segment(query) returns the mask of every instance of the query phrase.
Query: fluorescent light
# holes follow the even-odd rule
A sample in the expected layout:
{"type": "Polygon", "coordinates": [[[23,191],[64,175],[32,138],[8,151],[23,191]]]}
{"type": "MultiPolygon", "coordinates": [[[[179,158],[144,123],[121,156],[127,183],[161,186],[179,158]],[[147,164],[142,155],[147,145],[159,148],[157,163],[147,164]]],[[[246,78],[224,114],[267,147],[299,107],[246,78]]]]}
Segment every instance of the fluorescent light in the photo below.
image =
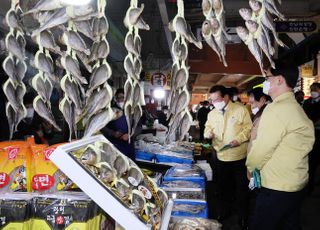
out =
{"type": "Polygon", "coordinates": [[[154,97],[157,99],[163,99],[165,96],[165,91],[163,89],[159,88],[157,89],[155,89],[153,93],[154,97]]]}
{"type": "Polygon", "coordinates": [[[60,0],[61,2],[61,3],[69,5],[85,5],[90,3],[92,1],[90,0],[60,0]]]}

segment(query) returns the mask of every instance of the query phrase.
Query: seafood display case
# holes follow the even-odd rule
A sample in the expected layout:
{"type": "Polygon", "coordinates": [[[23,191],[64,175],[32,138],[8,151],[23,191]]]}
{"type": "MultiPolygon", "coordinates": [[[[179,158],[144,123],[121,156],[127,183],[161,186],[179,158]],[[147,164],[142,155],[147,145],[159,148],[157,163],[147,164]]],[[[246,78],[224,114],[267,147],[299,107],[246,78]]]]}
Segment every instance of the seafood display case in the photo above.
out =
{"type": "Polygon", "coordinates": [[[168,197],[165,191],[157,186],[151,179],[146,176],[135,163],[121,153],[105,138],[101,135],[87,138],[60,146],[50,155],[50,160],[56,164],[73,182],[90,197],[108,214],[119,224],[125,229],[137,229],[141,230],[148,229],[159,229],[163,230],[168,229],[173,203],[168,197]]]}

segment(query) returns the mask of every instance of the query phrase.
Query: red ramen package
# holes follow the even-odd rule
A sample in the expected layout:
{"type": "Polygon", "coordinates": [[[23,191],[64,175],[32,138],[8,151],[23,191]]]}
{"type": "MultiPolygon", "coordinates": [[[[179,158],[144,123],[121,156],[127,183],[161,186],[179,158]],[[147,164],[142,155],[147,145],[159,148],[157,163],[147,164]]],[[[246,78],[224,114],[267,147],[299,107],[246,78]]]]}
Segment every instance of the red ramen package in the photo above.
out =
{"type": "Polygon", "coordinates": [[[28,143],[20,141],[10,141],[8,142],[1,142],[0,145],[0,193],[25,192],[31,189],[28,187],[28,183],[30,176],[31,151],[30,146],[28,143]]]}

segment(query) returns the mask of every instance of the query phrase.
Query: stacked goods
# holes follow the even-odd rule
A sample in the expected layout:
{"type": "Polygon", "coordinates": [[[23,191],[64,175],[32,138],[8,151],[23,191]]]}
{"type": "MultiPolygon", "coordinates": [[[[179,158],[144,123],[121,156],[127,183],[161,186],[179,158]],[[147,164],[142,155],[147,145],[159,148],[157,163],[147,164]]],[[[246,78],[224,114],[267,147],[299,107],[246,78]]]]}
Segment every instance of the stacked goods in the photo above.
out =
{"type": "Polygon", "coordinates": [[[77,189],[76,185],[51,162],[49,158],[50,155],[59,145],[48,146],[44,145],[37,145],[29,142],[19,141],[0,142],[0,194],[18,192],[39,192],[43,194],[46,193],[55,193],[59,191],[68,191],[77,189]]]}
{"type": "Polygon", "coordinates": [[[144,96],[144,91],[139,80],[140,80],[140,74],[142,70],[141,49],[142,45],[141,37],[139,35],[139,30],[149,30],[150,28],[148,24],[144,21],[141,15],[144,9],[144,3],[139,8],[137,0],[130,0],[130,6],[127,11],[124,20],[124,24],[128,30],[125,39],[125,46],[128,52],[128,54],[124,61],[124,68],[127,74],[127,79],[124,87],[125,93],[125,97],[124,112],[127,120],[129,136],[129,141],[135,130],[142,115],[142,110],[141,106],[145,105],[144,96]]]}
{"type": "Polygon", "coordinates": [[[168,170],[163,178],[162,187],[168,194],[170,198],[174,199],[174,203],[171,215],[175,217],[193,217],[208,218],[208,205],[207,205],[205,193],[206,177],[203,171],[198,166],[192,165],[180,165],[172,167],[168,170]]]}
{"type": "Polygon", "coordinates": [[[0,225],[1,229],[6,230],[12,229],[19,230],[32,230],[36,229],[51,230],[60,230],[77,229],[82,230],[93,229],[106,229],[110,230],[114,229],[114,221],[104,214],[92,200],[83,193],[61,193],[54,195],[41,195],[34,193],[5,194],[0,197],[0,225]]]}
{"type": "Polygon", "coordinates": [[[169,197],[174,199],[174,204],[172,212],[172,216],[177,217],[191,217],[208,218],[208,208],[206,200],[205,193],[206,177],[203,171],[198,166],[192,165],[180,165],[171,168],[167,171],[163,179],[162,188],[168,193],[169,197]]]}
{"type": "MultiPolygon", "coordinates": [[[[272,67],[274,67],[274,63],[271,57],[275,54],[275,50],[271,42],[269,31],[271,31],[275,40],[277,44],[283,47],[286,45],[282,42],[279,38],[276,32],[274,24],[271,15],[275,15],[277,17],[281,20],[285,20],[284,15],[279,12],[278,7],[276,1],[270,0],[249,0],[249,4],[251,9],[243,8],[240,9],[239,12],[241,16],[245,21],[246,28],[241,26],[237,27],[236,30],[238,35],[241,39],[248,47],[250,51],[253,55],[259,64],[262,74],[265,75],[263,61],[263,53],[267,57],[272,67]]],[[[278,1],[280,5],[282,1],[278,1]]]]}
{"type": "Polygon", "coordinates": [[[226,43],[229,37],[230,36],[226,33],[225,18],[224,4],[223,4],[222,0],[202,0],[202,10],[204,15],[206,19],[202,25],[202,34],[206,42],[213,50],[218,56],[220,61],[223,62],[224,66],[227,67],[226,56],[226,43]]]}
{"type": "Polygon", "coordinates": [[[27,230],[31,229],[30,226],[30,219],[31,221],[30,211],[33,195],[25,193],[18,193],[14,194],[1,194],[0,203],[0,228],[4,230],[8,230],[12,229],[19,230],[27,230]]]}
{"type": "Polygon", "coordinates": [[[177,0],[178,8],[178,13],[174,18],[169,24],[169,29],[177,34],[172,46],[173,62],[171,77],[172,75],[172,82],[171,87],[169,115],[172,115],[170,120],[168,133],[166,139],[166,143],[168,143],[176,138],[176,133],[181,141],[185,136],[188,132],[191,125],[192,120],[192,116],[188,110],[188,106],[190,99],[190,95],[187,88],[189,76],[189,67],[187,67],[188,48],[187,41],[195,44],[198,48],[202,49],[202,45],[201,41],[197,41],[196,37],[192,33],[190,25],[186,21],[184,17],[184,5],[183,0],[177,0]]]}
{"type": "Polygon", "coordinates": [[[24,82],[23,84],[23,79],[27,70],[27,66],[25,62],[26,57],[25,52],[26,41],[24,37],[24,31],[22,26],[20,22],[20,18],[22,13],[18,0],[11,0],[11,7],[6,15],[6,23],[9,27],[10,30],[6,37],[5,42],[6,48],[8,55],[5,59],[2,66],[5,72],[8,76],[8,80],[4,83],[3,88],[4,93],[6,96],[8,101],[6,105],[6,115],[8,119],[9,128],[10,132],[10,139],[12,139],[14,133],[17,129],[18,124],[27,116],[27,111],[23,103],[23,98],[26,92],[26,88],[24,82]]]}

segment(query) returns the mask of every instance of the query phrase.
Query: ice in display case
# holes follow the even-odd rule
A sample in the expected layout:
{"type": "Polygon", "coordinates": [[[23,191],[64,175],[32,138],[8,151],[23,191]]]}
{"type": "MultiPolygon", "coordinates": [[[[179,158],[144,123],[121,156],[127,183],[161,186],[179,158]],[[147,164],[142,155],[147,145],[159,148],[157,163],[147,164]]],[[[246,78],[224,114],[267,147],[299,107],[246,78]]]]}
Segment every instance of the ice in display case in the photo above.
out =
{"type": "Polygon", "coordinates": [[[60,146],[51,154],[50,158],[57,166],[107,213],[119,224],[125,229],[137,229],[141,230],[148,229],[158,229],[163,230],[168,228],[173,202],[168,197],[165,191],[160,188],[149,178],[140,169],[136,164],[120,152],[105,138],[101,135],[99,135],[60,146]]]}

